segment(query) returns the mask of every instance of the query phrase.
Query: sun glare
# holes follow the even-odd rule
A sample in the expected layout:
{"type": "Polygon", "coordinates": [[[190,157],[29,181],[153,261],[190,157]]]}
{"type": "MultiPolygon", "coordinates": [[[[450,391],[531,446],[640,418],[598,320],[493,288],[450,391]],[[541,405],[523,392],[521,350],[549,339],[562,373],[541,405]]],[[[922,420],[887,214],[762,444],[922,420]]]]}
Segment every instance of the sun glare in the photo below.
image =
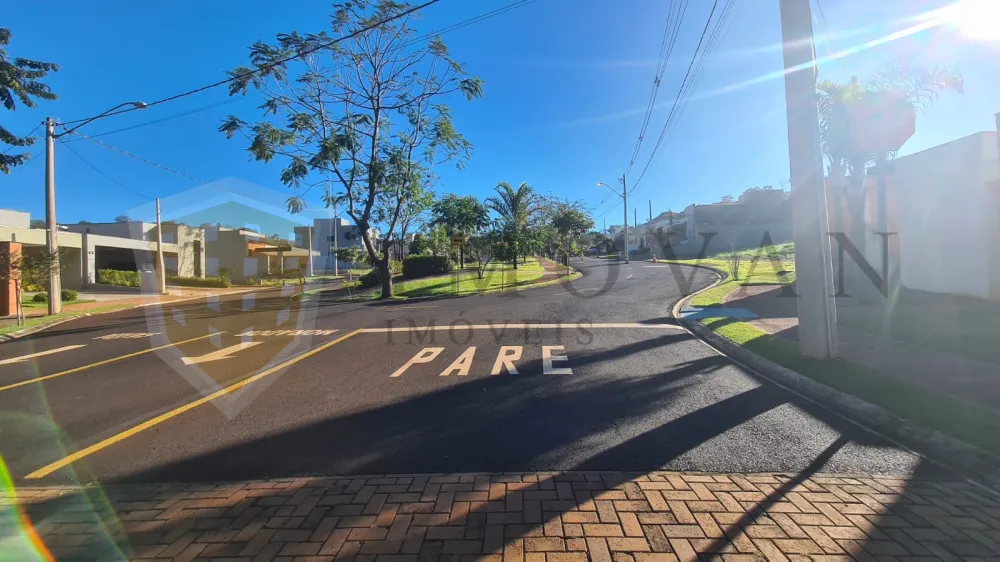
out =
{"type": "Polygon", "coordinates": [[[942,19],[955,26],[962,34],[971,39],[987,41],[1000,41],[1000,0],[961,0],[942,10],[941,15],[942,19]]]}

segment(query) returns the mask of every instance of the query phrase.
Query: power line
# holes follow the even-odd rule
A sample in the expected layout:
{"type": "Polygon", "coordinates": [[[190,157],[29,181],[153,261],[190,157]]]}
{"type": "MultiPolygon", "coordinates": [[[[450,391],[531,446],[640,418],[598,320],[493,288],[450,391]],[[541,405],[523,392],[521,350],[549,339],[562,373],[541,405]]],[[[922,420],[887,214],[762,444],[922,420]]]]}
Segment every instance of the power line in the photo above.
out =
{"type": "MultiPolygon", "coordinates": [[[[442,35],[486,20],[533,3],[539,0],[518,0],[507,5],[437,30],[414,39],[406,43],[408,46],[435,36],[442,35]]],[[[121,132],[159,123],[193,114],[236,101],[241,98],[233,98],[163,118],[123,128],[92,135],[92,138],[121,132]]],[[[237,76],[203,88],[189,92],[188,95],[237,79],[237,76]]],[[[111,116],[136,110],[138,108],[128,108],[123,110],[107,114],[111,116]]],[[[181,96],[176,96],[148,104],[147,107],[168,101],[181,96]]],[[[62,126],[84,121],[87,119],[82,119],[61,123],[62,126]]],[[[252,72],[257,72],[274,65],[265,65],[252,72]]],[[[421,6],[417,6],[414,10],[434,3],[429,2],[421,6]]],[[[313,51],[304,52],[291,59],[298,57],[313,51]]],[[[339,41],[352,37],[348,36],[335,41],[339,41]]],[[[391,18],[380,23],[390,22],[391,18]]],[[[343,65],[336,70],[347,66],[343,65]]],[[[252,75],[248,73],[243,76],[252,75]]]]}
{"type": "MultiPolygon", "coordinates": [[[[198,113],[224,105],[240,101],[239,96],[227,99],[204,106],[158,119],[149,121],[126,127],[91,135],[88,138],[94,138],[126,131],[132,130],[150,125],[156,124],[198,113]]],[[[83,139],[70,139],[63,142],[75,142],[83,139]]]]}
{"type": "MultiPolygon", "coordinates": [[[[821,37],[828,57],[833,58],[833,54],[829,42],[826,37],[832,35],[824,12],[820,0],[815,0],[817,9],[821,19],[826,34],[821,37]]],[[[842,70],[849,78],[852,77],[845,64],[843,61],[843,57],[836,57],[842,70]]]]}
{"type": "Polygon", "coordinates": [[[656,72],[654,76],[654,82],[636,145],[632,154],[626,174],[631,172],[642,145],[655,105],[662,78],[667,68],[687,7],[687,0],[682,0],[678,5],[677,17],[673,17],[675,2],[671,2],[666,23],[664,27],[664,32],[656,72]],[[674,24],[671,28],[671,19],[674,19],[674,24]]]}
{"type": "Polygon", "coordinates": [[[133,194],[148,200],[152,199],[151,198],[135,191],[118,181],[112,178],[92,163],[77,152],[63,140],[61,144],[75,156],[100,175],[109,181],[127,191],[133,194]]]}
{"type": "Polygon", "coordinates": [[[679,108],[685,105],[706,61],[711,54],[710,49],[714,46],[720,29],[731,10],[735,0],[728,0],[713,29],[711,36],[709,36],[709,29],[718,6],[719,0],[714,0],[712,8],[682,82],[661,133],[645,166],[639,177],[633,184],[632,191],[636,189],[647,172],[659,149],[675,122],[679,108]],[[706,37],[709,41],[706,45],[706,37]],[[706,49],[702,50],[704,44],[706,49]]]}
{"type": "Polygon", "coordinates": [[[75,132],[74,134],[78,135],[83,138],[102,146],[129,157],[174,174],[197,183],[202,184],[208,183],[203,180],[178,171],[139,156],[133,154],[103,142],[94,139],[85,135],[75,132]]]}
{"type": "MultiPolygon", "coordinates": [[[[172,101],[224,85],[234,81],[251,77],[260,72],[305,56],[319,50],[328,48],[345,40],[353,38],[385,24],[409,15],[424,8],[439,2],[441,0],[429,0],[422,4],[411,7],[397,14],[383,19],[361,28],[349,34],[298,52],[294,55],[269,63],[260,66],[253,70],[241,73],[213,83],[145,104],[144,108],[150,107],[172,101]]],[[[103,115],[106,117],[134,111],[140,108],[132,107],[103,115]]],[[[63,126],[86,121],[92,117],[64,122],[63,126]]]]}
{"type": "MultiPolygon", "coordinates": [[[[29,137],[37,131],[40,127],[40,125],[36,125],[31,131],[27,133],[24,137],[29,137]]],[[[15,148],[19,148],[19,146],[17,145],[10,145],[4,152],[5,155],[15,148]]],[[[23,148],[23,146],[20,147],[23,148]]]]}

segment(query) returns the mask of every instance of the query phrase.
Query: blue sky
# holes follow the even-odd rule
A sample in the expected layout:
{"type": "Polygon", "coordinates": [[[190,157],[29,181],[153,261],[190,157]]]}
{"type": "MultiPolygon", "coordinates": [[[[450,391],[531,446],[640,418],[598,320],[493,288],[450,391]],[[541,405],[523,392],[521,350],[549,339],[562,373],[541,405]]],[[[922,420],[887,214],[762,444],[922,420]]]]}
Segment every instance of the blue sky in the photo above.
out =
{"type": "MultiPolygon", "coordinates": [[[[651,86],[668,6],[667,0],[539,0],[533,4],[444,36],[453,55],[486,81],[486,97],[477,101],[452,100],[457,127],[476,148],[464,170],[443,166],[439,191],[486,196],[499,181],[528,182],[540,191],[589,202],[609,225],[621,223],[622,209],[597,181],[614,184],[629,163],[651,86]]],[[[140,3],[110,0],[95,3],[54,0],[45,3],[17,2],[5,9],[3,25],[14,33],[10,54],[59,63],[63,69],[46,80],[61,99],[2,115],[6,128],[25,134],[47,115],[64,120],[90,116],[127,100],[154,100],[220,79],[224,70],[246,62],[246,47],[256,39],[271,40],[277,32],[322,30],[330,15],[328,2],[294,1],[281,4],[263,0],[140,3]]],[[[693,97],[630,199],[643,218],[651,199],[654,215],[766,184],[787,187],[788,170],[783,81],[777,77],[735,89],[728,88],[781,70],[778,0],[739,0],[729,26],[704,70],[693,97]]],[[[147,203],[151,197],[175,194],[203,182],[232,176],[278,190],[281,162],[249,162],[241,140],[227,141],[216,129],[222,116],[232,112],[251,121],[261,100],[251,96],[189,115],[98,139],[188,176],[184,177],[124,156],[85,139],[56,147],[59,222],[104,221],[147,203]],[[105,175],[78,159],[71,148],[105,175]]],[[[920,63],[948,62],[965,74],[966,95],[947,95],[919,117],[917,134],[902,148],[904,154],[993,127],[993,113],[1000,111],[1000,77],[995,71],[999,42],[970,41],[952,27],[940,27],[869,49],[821,66],[821,77],[843,82],[853,73],[862,80],[881,64],[896,57],[920,63]]],[[[822,0],[829,30],[820,21],[813,2],[817,33],[831,36],[816,43],[820,55],[857,45],[913,24],[906,18],[946,4],[921,0],[822,0]]],[[[665,120],[712,3],[707,0],[692,0],[660,91],[659,102],[632,177],[642,170],[665,120]]],[[[33,217],[42,217],[44,158],[41,154],[31,163],[0,178],[0,207],[30,211],[33,217]]],[[[224,87],[195,96],[91,124],[80,132],[94,135],[229,101],[224,87]]],[[[426,10],[419,29],[431,31],[507,4],[509,0],[445,0],[426,10]]]]}

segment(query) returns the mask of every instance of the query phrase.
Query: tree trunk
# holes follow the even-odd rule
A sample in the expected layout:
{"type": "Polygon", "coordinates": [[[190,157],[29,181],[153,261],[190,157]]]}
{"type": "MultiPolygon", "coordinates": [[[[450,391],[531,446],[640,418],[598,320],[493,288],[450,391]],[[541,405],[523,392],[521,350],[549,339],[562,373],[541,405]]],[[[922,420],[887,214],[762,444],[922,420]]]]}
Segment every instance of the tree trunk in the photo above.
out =
{"type": "Polygon", "coordinates": [[[378,266],[379,268],[379,276],[381,284],[381,298],[386,299],[390,298],[392,295],[392,278],[388,259],[386,258],[379,262],[378,266]]]}
{"type": "Polygon", "coordinates": [[[378,264],[380,281],[382,286],[381,293],[381,298],[386,299],[392,297],[392,275],[390,265],[391,258],[389,251],[392,243],[387,240],[383,240],[383,257],[378,264]]]}

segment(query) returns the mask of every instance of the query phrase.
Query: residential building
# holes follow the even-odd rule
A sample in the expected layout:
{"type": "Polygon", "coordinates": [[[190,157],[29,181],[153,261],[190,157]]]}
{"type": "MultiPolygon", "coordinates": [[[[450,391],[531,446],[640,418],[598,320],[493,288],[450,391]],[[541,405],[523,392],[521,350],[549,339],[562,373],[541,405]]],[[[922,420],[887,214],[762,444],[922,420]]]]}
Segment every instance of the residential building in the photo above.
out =
{"type": "MultiPolygon", "coordinates": [[[[356,225],[343,218],[315,218],[311,227],[297,225],[294,229],[294,236],[295,246],[306,247],[311,237],[312,244],[310,248],[314,251],[313,266],[315,270],[329,271],[334,269],[335,230],[336,232],[336,245],[340,248],[364,248],[363,240],[360,231],[356,225]]],[[[381,237],[379,229],[373,229],[374,238],[377,244],[381,237]]],[[[339,262],[339,267],[346,267],[347,263],[339,262]]]]}

